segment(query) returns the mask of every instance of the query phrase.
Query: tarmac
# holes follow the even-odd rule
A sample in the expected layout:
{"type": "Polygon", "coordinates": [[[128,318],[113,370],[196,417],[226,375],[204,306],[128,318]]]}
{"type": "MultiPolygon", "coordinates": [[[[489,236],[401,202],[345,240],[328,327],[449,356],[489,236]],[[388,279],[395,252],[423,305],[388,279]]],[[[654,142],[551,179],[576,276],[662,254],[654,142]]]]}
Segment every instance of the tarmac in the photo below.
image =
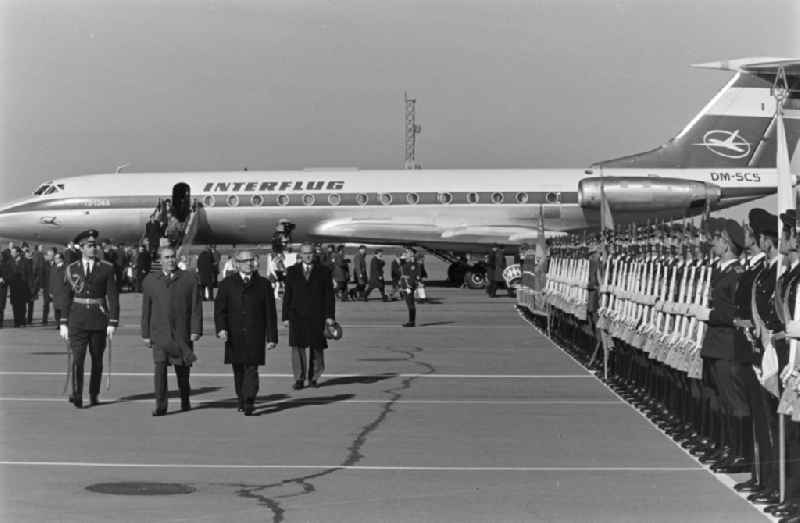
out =
{"type": "Polygon", "coordinates": [[[765,521],[765,517],[730,488],[736,478],[712,474],[570,356],[520,318],[510,297],[489,298],[481,291],[430,287],[431,303],[418,305],[418,328],[401,328],[406,318],[404,302],[337,303],[337,315],[345,334],[326,351],[327,371],[319,387],[294,391],[286,329],[281,327],[279,344],[262,369],[256,416],[246,417],[237,411],[231,369],[223,364],[223,346],[213,335],[213,304],[204,303],[205,332],[196,349],[199,359],[192,368],[193,410],[180,412],[175,378],[170,376],[171,401],[167,417],[153,417],[152,353],[139,340],[139,294],[121,295],[121,327],[113,341],[110,391],[103,380],[102,405],[76,410],[63,395],[66,350],[53,325],[0,329],[0,522],[191,521],[286,522],[518,522],[585,521],[608,522],[765,521]]]}

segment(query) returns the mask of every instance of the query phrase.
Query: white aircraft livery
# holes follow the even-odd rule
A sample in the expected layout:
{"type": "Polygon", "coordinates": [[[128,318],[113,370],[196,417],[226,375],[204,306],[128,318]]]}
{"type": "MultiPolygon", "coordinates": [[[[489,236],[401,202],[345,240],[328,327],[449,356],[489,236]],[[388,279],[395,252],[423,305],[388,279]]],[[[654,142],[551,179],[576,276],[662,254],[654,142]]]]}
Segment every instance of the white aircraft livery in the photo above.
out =
{"type": "Polygon", "coordinates": [[[0,207],[0,237],[64,243],[86,228],[98,228],[102,236],[125,242],[138,242],[159,199],[197,202],[189,217],[192,243],[265,243],[270,241],[280,220],[294,223],[293,241],[339,241],[381,244],[413,244],[431,249],[464,250],[495,243],[507,245],[538,237],[539,230],[563,232],[598,227],[602,191],[618,223],[698,215],[709,205],[711,209],[722,209],[776,192],[776,100],[771,91],[780,67],[785,71],[790,94],[782,105],[790,156],[800,140],[800,59],[749,58],[696,65],[702,68],[732,71],[734,76],[676,136],[657,149],[594,164],[587,169],[364,171],[348,170],[185,172],[100,174],[60,178],[40,185],[31,196],[0,207]]]}

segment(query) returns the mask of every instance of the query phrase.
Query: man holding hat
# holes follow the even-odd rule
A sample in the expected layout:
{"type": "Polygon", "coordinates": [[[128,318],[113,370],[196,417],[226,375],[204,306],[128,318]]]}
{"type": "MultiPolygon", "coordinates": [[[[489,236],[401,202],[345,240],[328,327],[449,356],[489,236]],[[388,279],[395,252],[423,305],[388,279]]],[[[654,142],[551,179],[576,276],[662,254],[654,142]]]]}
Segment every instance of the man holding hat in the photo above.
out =
{"type": "Polygon", "coordinates": [[[219,285],[218,293],[214,301],[214,318],[217,335],[225,344],[225,363],[232,365],[239,411],[243,411],[245,416],[252,416],[254,409],[254,404],[259,388],[258,366],[266,363],[266,350],[274,349],[278,341],[276,306],[274,292],[270,281],[253,271],[254,257],[250,251],[242,250],[235,255],[237,271],[225,277],[219,285]]]}
{"type": "Polygon", "coordinates": [[[117,328],[119,319],[119,301],[115,270],[112,264],[98,259],[97,246],[98,231],[90,229],[79,233],[73,241],[81,247],[82,257],[65,268],[65,273],[68,286],[60,308],[63,313],[59,325],[60,336],[69,343],[73,358],[72,363],[72,392],[70,400],[76,408],[82,408],[84,365],[87,345],[91,356],[92,365],[89,388],[90,404],[97,406],[103,368],[103,356],[107,340],[111,340],[117,328]]]}
{"type": "Polygon", "coordinates": [[[289,327],[289,344],[292,348],[292,365],[295,381],[293,388],[297,390],[304,388],[304,381],[308,378],[310,386],[316,387],[325,367],[324,358],[324,349],[328,348],[325,336],[326,325],[333,325],[335,321],[335,302],[333,288],[331,284],[331,274],[327,267],[313,263],[314,250],[312,246],[306,243],[301,246],[299,257],[302,262],[287,268],[285,291],[282,307],[282,319],[285,325],[289,327]],[[309,348],[309,358],[307,366],[306,349],[309,348]]]}

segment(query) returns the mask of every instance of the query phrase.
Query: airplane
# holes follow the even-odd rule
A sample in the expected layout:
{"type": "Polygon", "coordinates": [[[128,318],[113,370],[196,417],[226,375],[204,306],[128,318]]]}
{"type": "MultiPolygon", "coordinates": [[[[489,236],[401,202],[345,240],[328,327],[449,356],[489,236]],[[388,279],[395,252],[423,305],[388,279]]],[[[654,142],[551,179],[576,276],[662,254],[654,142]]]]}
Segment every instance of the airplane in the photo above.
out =
{"type": "Polygon", "coordinates": [[[90,227],[100,230],[102,236],[126,243],[141,240],[146,222],[160,199],[171,198],[175,209],[188,208],[187,202],[198,202],[189,218],[192,244],[266,244],[273,239],[276,224],[289,221],[294,227],[291,240],[419,246],[434,252],[477,252],[495,244],[509,246],[537,238],[541,227],[549,234],[599,228],[602,192],[619,224],[699,215],[707,206],[716,211],[776,192],[776,100],[771,91],[779,68],[785,71],[790,93],[782,108],[791,155],[800,137],[800,59],[745,58],[694,65],[699,68],[733,72],[732,78],[673,139],[652,150],[596,163],[584,169],[560,169],[376,171],[340,170],[115,173],[58,178],[40,185],[31,196],[0,206],[0,237],[65,244],[80,231],[90,227]]]}

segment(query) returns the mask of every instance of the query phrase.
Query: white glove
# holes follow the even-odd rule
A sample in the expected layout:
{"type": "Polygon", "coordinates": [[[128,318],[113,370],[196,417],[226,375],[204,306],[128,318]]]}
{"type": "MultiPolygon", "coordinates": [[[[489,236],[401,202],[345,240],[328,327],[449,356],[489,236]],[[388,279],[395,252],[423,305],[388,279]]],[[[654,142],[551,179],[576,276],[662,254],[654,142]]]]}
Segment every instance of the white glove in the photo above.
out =
{"type": "Polygon", "coordinates": [[[273,350],[275,347],[276,349],[277,344],[272,342],[268,342],[266,346],[266,350],[273,350]]]}
{"type": "Polygon", "coordinates": [[[792,320],[785,324],[785,330],[786,336],[793,338],[800,338],[800,320],[792,320]]]}
{"type": "Polygon", "coordinates": [[[109,340],[112,339],[115,333],[116,329],[116,327],[109,325],[106,330],[107,336],[109,340]]]}
{"type": "Polygon", "coordinates": [[[59,326],[59,334],[61,338],[65,341],[68,341],[69,337],[68,330],[68,326],[65,324],[63,324],[59,326]]]}
{"type": "Polygon", "coordinates": [[[226,330],[221,330],[217,333],[217,337],[223,341],[223,342],[227,342],[228,336],[228,334],[226,330]]]}

